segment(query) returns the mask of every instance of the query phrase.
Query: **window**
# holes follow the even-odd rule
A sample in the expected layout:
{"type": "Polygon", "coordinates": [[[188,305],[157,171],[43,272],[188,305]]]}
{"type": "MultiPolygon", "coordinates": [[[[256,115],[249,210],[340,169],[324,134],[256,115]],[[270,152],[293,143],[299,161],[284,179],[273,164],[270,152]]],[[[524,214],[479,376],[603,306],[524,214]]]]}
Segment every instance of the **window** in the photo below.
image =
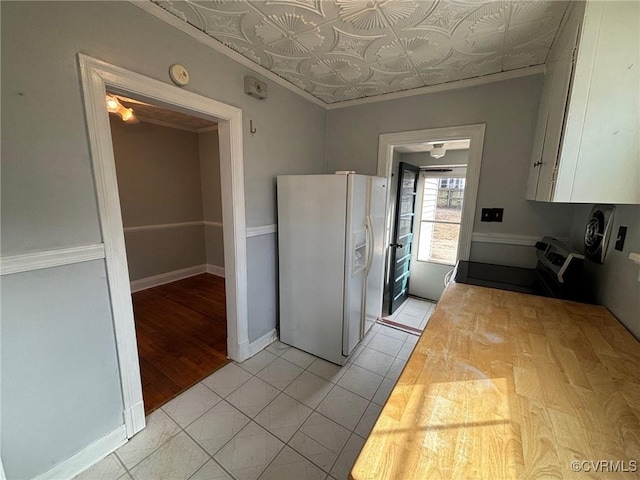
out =
{"type": "Polygon", "coordinates": [[[419,224],[417,257],[418,261],[432,262],[453,265],[457,260],[457,255],[464,194],[466,168],[454,168],[446,172],[438,171],[426,171],[422,173],[423,179],[422,198],[419,224]]]}
{"type": "Polygon", "coordinates": [[[465,178],[439,178],[439,187],[443,189],[464,189],[465,182],[465,178]]]}

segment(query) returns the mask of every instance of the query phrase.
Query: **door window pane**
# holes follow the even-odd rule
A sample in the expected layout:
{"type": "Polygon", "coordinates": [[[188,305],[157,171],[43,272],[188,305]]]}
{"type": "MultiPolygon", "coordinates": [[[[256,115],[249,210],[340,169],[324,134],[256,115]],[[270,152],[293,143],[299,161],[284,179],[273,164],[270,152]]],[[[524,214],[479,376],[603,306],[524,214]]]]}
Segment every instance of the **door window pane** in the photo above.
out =
{"type": "Polygon", "coordinates": [[[413,216],[408,216],[405,218],[401,218],[399,223],[398,238],[399,240],[408,235],[412,233],[413,216]]]}
{"type": "Polygon", "coordinates": [[[464,195],[465,177],[444,178],[426,177],[424,183],[423,199],[421,209],[421,217],[417,257],[419,261],[427,261],[454,265],[457,260],[457,255],[461,217],[464,195]]]}

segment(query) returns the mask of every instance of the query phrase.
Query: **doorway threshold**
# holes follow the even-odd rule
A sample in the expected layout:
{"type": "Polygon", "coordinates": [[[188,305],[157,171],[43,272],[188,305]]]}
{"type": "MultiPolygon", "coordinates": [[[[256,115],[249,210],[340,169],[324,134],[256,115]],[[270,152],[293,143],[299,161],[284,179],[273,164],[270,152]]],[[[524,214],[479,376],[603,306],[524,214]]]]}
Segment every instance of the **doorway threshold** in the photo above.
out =
{"type": "Polygon", "coordinates": [[[420,335],[426,326],[436,306],[436,302],[430,301],[415,297],[409,297],[393,314],[382,317],[379,321],[379,323],[396,328],[415,335],[420,335]]]}

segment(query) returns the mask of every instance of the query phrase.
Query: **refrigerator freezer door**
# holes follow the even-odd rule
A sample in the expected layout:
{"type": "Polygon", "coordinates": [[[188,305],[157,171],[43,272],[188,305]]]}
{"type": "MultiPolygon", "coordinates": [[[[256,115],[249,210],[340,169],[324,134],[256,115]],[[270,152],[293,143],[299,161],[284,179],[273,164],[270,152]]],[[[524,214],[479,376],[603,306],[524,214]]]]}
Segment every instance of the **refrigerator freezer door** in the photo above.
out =
{"type": "Polygon", "coordinates": [[[370,236],[366,229],[367,201],[367,193],[368,177],[361,175],[348,175],[347,209],[346,256],[346,262],[344,274],[345,281],[344,304],[344,316],[342,352],[345,357],[352,352],[361,339],[361,324],[363,316],[363,304],[364,282],[370,245],[370,236]]]}
{"type": "Polygon", "coordinates": [[[280,337],[283,342],[335,363],[343,364],[346,358],[342,357],[344,301],[345,256],[347,176],[335,175],[294,175],[277,177],[280,304],[280,337]]]}
{"type": "Polygon", "coordinates": [[[385,252],[384,229],[386,202],[387,179],[382,177],[370,177],[368,192],[368,216],[372,241],[371,255],[369,267],[366,276],[365,303],[365,311],[363,327],[363,335],[367,333],[379,318],[382,311],[384,284],[384,264],[385,252]]]}

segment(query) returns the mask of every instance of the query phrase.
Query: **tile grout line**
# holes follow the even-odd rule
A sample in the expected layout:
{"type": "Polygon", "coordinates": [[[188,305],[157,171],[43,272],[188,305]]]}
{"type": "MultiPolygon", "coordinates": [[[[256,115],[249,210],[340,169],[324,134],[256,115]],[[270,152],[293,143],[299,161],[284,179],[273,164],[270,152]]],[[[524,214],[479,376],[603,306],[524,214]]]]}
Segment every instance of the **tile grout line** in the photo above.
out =
{"type": "MultiPolygon", "coordinates": [[[[355,430],[350,429],[336,422],[328,417],[327,417],[317,410],[317,409],[320,405],[329,395],[335,388],[339,386],[337,382],[332,382],[308,370],[311,366],[319,357],[316,357],[307,367],[303,369],[303,371],[298,374],[285,388],[285,389],[281,390],[281,393],[298,402],[305,406],[310,407],[308,406],[303,403],[287,394],[284,390],[287,388],[298,378],[306,371],[315,376],[322,379],[322,380],[326,381],[332,385],[330,390],[327,393],[314,408],[311,409],[311,413],[310,414],[305,420],[296,430],[291,436],[287,442],[283,442],[284,444],[300,455],[304,458],[309,461],[314,465],[318,467],[321,471],[326,472],[330,477],[331,473],[331,470],[334,466],[347,443],[350,437],[355,434],[355,435],[360,436],[355,433],[355,430]],[[341,427],[346,429],[349,433],[349,438],[348,436],[347,440],[339,452],[337,453],[336,458],[329,469],[330,470],[326,470],[309,458],[305,456],[302,452],[300,452],[293,446],[289,443],[294,437],[301,429],[308,419],[313,413],[315,413],[328,420],[331,422],[335,423],[341,427]]],[[[362,398],[368,402],[367,407],[366,407],[356,423],[354,429],[358,427],[357,426],[366,412],[367,409],[371,403],[375,403],[373,401],[362,396],[358,394],[347,389],[344,390],[346,390],[353,394],[358,396],[362,398]]],[[[270,402],[261,410],[256,414],[256,418],[263,411],[271,405],[275,399],[275,398],[270,402]]],[[[266,468],[259,474],[262,475],[275,459],[276,458],[275,456],[266,468]]],[[[267,368],[275,359],[274,360],[261,369],[258,373],[267,368]]],[[[280,358],[285,352],[290,350],[290,348],[296,348],[290,346],[289,348],[279,356],[277,357],[280,358]]],[[[265,428],[265,429],[269,434],[273,435],[273,433],[268,431],[270,430],[265,428]]],[[[280,454],[284,448],[280,450],[276,456],[280,454]]],[[[257,424],[262,427],[258,422],[254,422],[257,424]]],[[[378,392],[377,391],[380,386],[379,386],[376,390],[376,394],[378,392]]],[[[350,368],[353,363],[351,363],[351,365],[347,368],[350,368]]],[[[384,380],[387,377],[383,377],[383,382],[384,380]]],[[[323,445],[323,447],[327,448],[327,447],[323,445]]],[[[276,438],[280,440],[277,436],[276,438]]],[[[340,378],[342,378],[343,374],[340,378]]],[[[224,448],[224,446],[220,448],[224,448]]],[[[343,366],[340,367],[344,367],[344,364],[343,366]]],[[[256,375],[253,376],[257,376],[257,373],[256,375]]]]}
{"type": "MultiPolygon", "coordinates": [[[[215,460],[214,455],[210,454],[198,441],[187,432],[186,428],[190,426],[214,408],[223,401],[226,401],[224,397],[221,396],[216,393],[221,399],[221,400],[183,428],[169,415],[169,413],[163,410],[166,415],[173,421],[175,422],[182,431],[184,433],[202,450],[209,456],[209,460],[206,461],[188,478],[192,477],[211,459],[233,478],[237,478],[229,472],[224,466],[215,460]]],[[[233,408],[250,419],[247,425],[251,422],[251,418],[232,404],[229,402],[225,402],[233,408]]],[[[216,452],[216,454],[230,442],[244,427],[242,429],[230,438],[228,442],[221,446],[216,452]]],[[[178,433],[170,438],[175,438],[179,433],[178,433]]],[[[155,453],[160,447],[154,451],[155,453]]],[[[168,441],[162,444],[168,443],[168,442],[168,441]]],[[[242,385],[244,385],[245,381],[242,385]]],[[[203,384],[205,387],[207,386],[203,384]]]]}
{"type": "MultiPolygon", "coordinates": [[[[256,424],[260,428],[264,430],[269,434],[273,436],[283,443],[283,446],[265,468],[262,470],[257,478],[259,479],[260,477],[268,468],[273,462],[277,456],[281,453],[285,446],[289,446],[293,450],[304,458],[308,460],[315,465],[315,463],[303,455],[291,446],[289,442],[293,436],[301,429],[302,425],[297,429],[287,442],[282,442],[282,440],[271,432],[266,428],[259,424],[255,419],[267,408],[272,404],[279,395],[279,394],[275,397],[269,402],[258,412],[256,414],[253,418],[248,415],[240,410],[234,405],[225,399],[248,382],[251,379],[249,378],[226,396],[227,397],[221,397],[221,401],[225,401],[235,409],[237,410],[243,415],[249,418],[249,422],[244,426],[223,445],[217,450],[216,454],[220,452],[224,448],[248,425],[252,422],[256,424]]],[[[287,394],[284,390],[281,390],[273,385],[257,377],[257,374],[261,372],[277,359],[274,359],[266,365],[255,374],[241,367],[240,363],[232,362],[234,363],[252,376],[266,383],[277,390],[282,394],[302,404],[302,402],[300,402],[296,399],[287,394]]],[[[209,454],[205,449],[205,451],[216,464],[220,465],[224,470],[230,474],[232,478],[238,478],[230,472],[222,465],[217,462],[214,457],[215,453],[214,455],[209,454]]],[[[286,385],[285,389],[294,382],[298,377],[304,373],[313,362],[313,360],[306,369],[305,367],[293,380],[286,385]]],[[[198,442],[185,431],[186,434],[199,446],[204,449],[198,442]]],[[[274,354],[277,358],[281,358],[284,353],[294,347],[291,347],[284,352],[279,355],[274,354]]],[[[215,407],[215,405],[209,409],[204,413],[197,418],[199,419],[213,408],[215,407]]],[[[293,363],[285,359],[282,359],[287,362],[302,368],[300,366],[293,363]]],[[[188,425],[188,426],[198,420],[196,419],[188,425]]],[[[209,388],[212,392],[213,390],[203,384],[205,387],[209,388]]],[[[322,468],[318,466],[323,472],[325,471],[322,468]]],[[[315,409],[312,409],[312,413],[315,412],[315,409]]],[[[321,416],[320,412],[316,412],[321,416]]],[[[267,349],[265,348],[263,351],[267,349]]],[[[326,396],[322,398],[324,399],[326,396]]],[[[309,408],[307,404],[306,406],[309,408]]],[[[314,372],[308,372],[313,373],[314,372]]]]}
{"type": "MultiPolygon", "coordinates": [[[[171,436],[163,442],[155,449],[131,467],[131,469],[126,466],[116,451],[114,452],[116,459],[122,466],[126,470],[124,471],[132,477],[131,471],[140,465],[141,463],[182,432],[198,446],[205,454],[225,471],[229,473],[225,467],[217,462],[212,454],[211,454],[194,438],[185,429],[205,415],[223,401],[224,401],[249,419],[248,425],[251,421],[271,435],[273,435],[270,431],[258,423],[255,418],[273,403],[280,393],[285,395],[290,398],[301,403],[296,399],[287,394],[284,390],[287,388],[306,371],[315,376],[331,384],[331,388],[327,393],[313,409],[312,407],[312,413],[306,418],[308,419],[314,412],[326,419],[339,425],[349,431],[350,433],[349,437],[337,455],[335,460],[327,472],[328,475],[331,475],[331,470],[335,465],[339,457],[342,453],[351,435],[355,435],[361,438],[355,431],[355,429],[362,419],[367,410],[371,404],[382,407],[371,399],[369,399],[355,392],[345,389],[351,393],[367,401],[367,407],[366,407],[356,423],[354,429],[350,429],[342,425],[327,417],[317,410],[320,405],[335,388],[336,387],[345,388],[338,385],[339,380],[345,375],[343,374],[335,383],[320,376],[308,370],[318,357],[317,357],[304,368],[284,358],[283,360],[302,369],[282,390],[257,376],[261,372],[274,362],[278,358],[282,358],[282,355],[294,347],[289,347],[278,355],[268,350],[264,349],[261,351],[267,351],[276,357],[254,374],[246,369],[236,362],[228,362],[234,364],[250,375],[250,377],[239,385],[225,396],[220,395],[212,389],[202,382],[204,379],[195,384],[201,384],[221,399],[183,428],[182,426],[178,424],[174,418],[164,409],[164,405],[160,407],[161,411],[180,429],[176,434],[171,436]],[[226,399],[244,385],[251,380],[251,377],[254,377],[270,386],[278,391],[279,393],[258,412],[252,417],[247,415],[226,399]]],[[[284,446],[287,446],[315,465],[323,471],[325,471],[324,469],[306,457],[292,446],[288,444],[294,436],[298,433],[306,421],[306,419],[289,439],[287,442],[283,442],[284,445],[268,465],[261,471],[260,475],[262,475],[284,448],[284,446]]],[[[366,367],[360,367],[383,378],[380,384],[376,389],[373,398],[387,378],[396,383],[398,379],[379,374],[370,370],[366,369],[366,367]]],[[[355,365],[355,360],[369,344],[363,345],[363,349],[359,352],[357,356],[353,358],[353,361],[345,363],[346,364],[340,367],[344,367],[348,364],[347,370],[351,368],[351,366],[355,365]]],[[[223,449],[226,445],[234,439],[242,429],[246,428],[246,424],[239,432],[234,435],[222,446],[218,449],[216,453],[223,449]]],[[[396,353],[393,360],[398,359],[406,364],[406,360],[401,358],[400,359],[396,353]]],[[[194,472],[192,476],[204,466],[209,460],[208,460],[203,463],[203,465],[194,472]]],[[[385,352],[381,352],[371,347],[370,350],[385,354],[385,352]]],[[[379,330],[374,332],[374,336],[381,332],[379,330]]],[[[389,328],[391,327],[381,326],[381,328],[389,328]]],[[[281,441],[279,438],[274,435],[275,438],[281,441]]],[[[405,338],[403,345],[407,342],[405,338]]],[[[389,338],[395,339],[392,337],[386,337],[389,338]]],[[[236,476],[230,475],[234,478],[236,476]]],[[[416,347],[413,343],[412,346],[416,347]]],[[[402,350],[400,349],[398,353],[402,350]]]]}

